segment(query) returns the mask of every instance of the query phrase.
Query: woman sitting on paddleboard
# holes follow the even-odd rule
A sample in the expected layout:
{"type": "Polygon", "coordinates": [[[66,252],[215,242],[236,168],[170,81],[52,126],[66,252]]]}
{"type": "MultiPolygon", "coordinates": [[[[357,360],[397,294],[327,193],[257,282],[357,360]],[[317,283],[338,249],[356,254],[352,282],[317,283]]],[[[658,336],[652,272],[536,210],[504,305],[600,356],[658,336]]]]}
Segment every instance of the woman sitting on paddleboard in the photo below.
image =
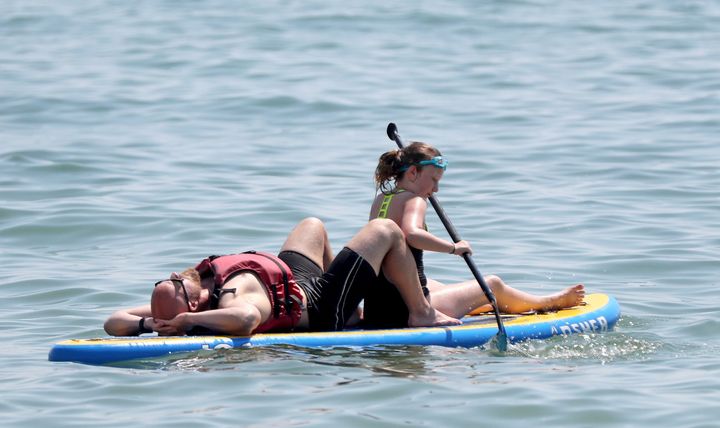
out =
{"type": "MultiPolygon", "coordinates": [[[[391,219],[401,228],[416,262],[420,282],[425,295],[435,309],[451,317],[459,318],[484,305],[488,305],[488,301],[481,288],[475,280],[446,285],[425,276],[423,262],[423,251],[431,251],[461,256],[465,253],[473,254],[470,244],[464,240],[454,243],[436,236],[428,231],[425,221],[428,197],[437,192],[439,183],[447,167],[448,163],[437,149],[425,143],[415,142],[402,149],[386,152],[380,158],[374,175],[378,192],[370,210],[370,219],[383,218],[391,219]]],[[[555,294],[539,296],[520,291],[505,284],[497,275],[483,277],[495,296],[501,312],[510,313],[555,310],[575,306],[581,303],[586,293],[582,284],[575,285],[555,294]]],[[[408,316],[402,299],[395,287],[388,287],[382,283],[388,281],[381,272],[380,281],[370,285],[364,307],[364,320],[370,326],[406,326],[408,316]]]]}

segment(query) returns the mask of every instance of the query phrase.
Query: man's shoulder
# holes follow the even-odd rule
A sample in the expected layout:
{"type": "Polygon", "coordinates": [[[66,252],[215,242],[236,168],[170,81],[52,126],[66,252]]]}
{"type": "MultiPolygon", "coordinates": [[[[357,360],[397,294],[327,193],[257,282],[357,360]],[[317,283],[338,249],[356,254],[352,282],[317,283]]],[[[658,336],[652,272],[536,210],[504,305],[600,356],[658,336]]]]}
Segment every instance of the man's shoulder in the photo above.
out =
{"type": "Polygon", "coordinates": [[[254,271],[242,271],[234,276],[219,288],[215,290],[218,294],[218,308],[224,307],[241,306],[245,304],[257,305],[256,302],[258,298],[268,299],[268,292],[260,277],[254,271]]]}

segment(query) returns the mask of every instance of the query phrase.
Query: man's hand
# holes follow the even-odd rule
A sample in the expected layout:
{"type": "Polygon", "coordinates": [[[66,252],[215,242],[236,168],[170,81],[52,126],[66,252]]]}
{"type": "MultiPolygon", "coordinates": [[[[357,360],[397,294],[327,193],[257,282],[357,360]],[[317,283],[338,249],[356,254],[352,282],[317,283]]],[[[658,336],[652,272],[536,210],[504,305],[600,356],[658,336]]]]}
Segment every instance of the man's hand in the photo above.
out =
{"type": "Polygon", "coordinates": [[[162,336],[178,336],[185,335],[189,327],[187,321],[187,313],[182,313],[170,320],[153,319],[153,323],[146,322],[145,325],[152,329],[162,336]]]}

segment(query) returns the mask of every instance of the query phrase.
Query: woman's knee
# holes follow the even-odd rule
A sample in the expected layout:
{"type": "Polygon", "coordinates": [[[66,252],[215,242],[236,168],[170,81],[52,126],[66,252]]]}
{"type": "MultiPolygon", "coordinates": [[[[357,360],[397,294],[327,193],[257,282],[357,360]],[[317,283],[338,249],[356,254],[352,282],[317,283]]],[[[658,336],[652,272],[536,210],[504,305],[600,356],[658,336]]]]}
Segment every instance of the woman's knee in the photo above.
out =
{"type": "Polygon", "coordinates": [[[490,274],[492,275],[490,275],[484,276],[484,279],[489,288],[495,292],[501,290],[505,287],[505,284],[499,276],[490,274]]]}

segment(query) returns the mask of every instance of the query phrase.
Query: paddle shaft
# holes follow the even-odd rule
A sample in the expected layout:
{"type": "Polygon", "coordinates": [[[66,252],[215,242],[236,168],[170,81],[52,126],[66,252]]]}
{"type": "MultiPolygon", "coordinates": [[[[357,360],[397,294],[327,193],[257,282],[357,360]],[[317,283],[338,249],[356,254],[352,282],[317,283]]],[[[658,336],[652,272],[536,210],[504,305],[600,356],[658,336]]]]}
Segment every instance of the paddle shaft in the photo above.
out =
{"type": "MultiPolygon", "coordinates": [[[[493,307],[499,331],[500,340],[504,343],[499,344],[499,348],[506,348],[507,340],[507,335],[499,311],[495,296],[487,285],[482,275],[476,266],[469,253],[464,253],[462,256],[469,268],[471,272],[483,291],[486,297],[493,307]]],[[[431,195],[429,200],[446,229],[452,240],[456,243],[462,240],[452,224],[435,196],[431,195]]],[[[396,142],[397,146],[402,149],[404,145],[400,136],[394,123],[390,123],[387,129],[387,133],[390,139],[396,142]]]]}

